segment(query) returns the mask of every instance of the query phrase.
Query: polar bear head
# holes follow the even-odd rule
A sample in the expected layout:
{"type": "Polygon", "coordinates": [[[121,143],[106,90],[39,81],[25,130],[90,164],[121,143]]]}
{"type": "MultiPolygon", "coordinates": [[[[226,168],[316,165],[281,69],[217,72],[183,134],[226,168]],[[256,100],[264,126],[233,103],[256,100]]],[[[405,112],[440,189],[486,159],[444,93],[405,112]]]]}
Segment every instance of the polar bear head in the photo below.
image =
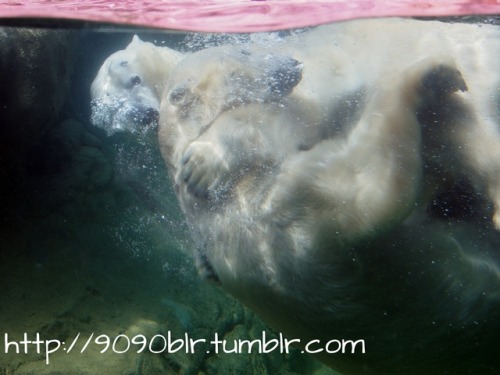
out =
{"type": "Polygon", "coordinates": [[[91,120],[94,125],[104,128],[109,134],[122,130],[135,131],[146,125],[157,122],[160,103],[160,95],[172,69],[182,57],[181,53],[165,47],[158,47],[150,43],[141,41],[136,34],[126,49],[118,51],[107,58],[99,70],[97,75],[91,86],[92,112],[91,120]]]}
{"type": "Polygon", "coordinates": [[[290,94],[302,77],[302,63],[284,54],[276,54],[261,46],[255,45],[229,45],[211,48],[197,52],[185,58],[172,73],[163,95],[162,112],[166,112],[172,122],[187,124],[196,124],[200,129],[211,123],[218,115],[227,110],[243,106],[250,103],[263,103],[277,101],[290,94]]]}

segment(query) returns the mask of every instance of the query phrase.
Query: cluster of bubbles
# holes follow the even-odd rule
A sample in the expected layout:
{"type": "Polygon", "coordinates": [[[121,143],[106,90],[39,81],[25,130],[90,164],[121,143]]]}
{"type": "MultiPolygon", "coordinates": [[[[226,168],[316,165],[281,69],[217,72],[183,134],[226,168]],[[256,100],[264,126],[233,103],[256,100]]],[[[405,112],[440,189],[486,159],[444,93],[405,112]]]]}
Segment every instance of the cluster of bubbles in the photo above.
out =
{"type": "Polygon", "coordinates": [[[155,110],[145,111],[140,109],[128,100],[128,98],[119,96],[107,97],[106,100],[100,98],[92,100],[91,105],[91,123],[95,126],[104,129],[108,136],[112,135],[118,132],[127,132],[134,133],[140,131],[144,132],[151,128],[157,127],[157,114],[155,110]]]}
{"type": "Polygon", "coordinates": [[[193,52],[212,47],[215,47],[223,45],[241,45],[249,43],[254,43],[271,48],[277,44],[282,43],[286,37],[292,34],[300,34],[308,29],[295,29],[291,30],[272,32],[248,33],[191,33],[187,34],[181,47],[181,52],[193,52]]]}

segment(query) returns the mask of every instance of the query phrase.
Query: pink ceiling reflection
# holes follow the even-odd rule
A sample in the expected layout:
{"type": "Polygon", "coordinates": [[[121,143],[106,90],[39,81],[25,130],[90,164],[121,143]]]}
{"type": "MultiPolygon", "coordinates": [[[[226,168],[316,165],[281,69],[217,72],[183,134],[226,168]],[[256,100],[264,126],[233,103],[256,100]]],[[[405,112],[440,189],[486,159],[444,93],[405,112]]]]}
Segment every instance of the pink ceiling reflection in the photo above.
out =
{"type": "Polygon", "coordinates": [[[488,14],[500,14],[500,0],[436,0],[428,1],[412,0],[245,0],[117,0],[113,1],[99,0],[14,0],[8,1],[0,0],[0,18],[18,18],[67,19],[111,23],[179,30],[226,32],[235,32],[266,31],[306,26],[355,18],[389,16],[434,16],[488,14]]]}

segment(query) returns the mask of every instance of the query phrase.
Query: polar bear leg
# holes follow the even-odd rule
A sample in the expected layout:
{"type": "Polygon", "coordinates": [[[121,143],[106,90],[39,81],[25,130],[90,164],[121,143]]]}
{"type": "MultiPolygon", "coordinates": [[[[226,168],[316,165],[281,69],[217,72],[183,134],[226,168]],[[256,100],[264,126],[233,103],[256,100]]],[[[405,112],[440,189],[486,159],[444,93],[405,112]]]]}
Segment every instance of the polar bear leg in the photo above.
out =
{"type": "Polygon", "coordinates": [[[367,238],[372,234],[401,222],[414,208],[421,185],[422,174],[421,129],[416,114],[417,110],[429,100],[443,99],[459,90],[465,90],[466,86],[460,73],[453,64],[445,63],[440,59],[428,59],[405,71],[395,80],[384,80],[370,97],[363,114],[346,141],[327,140],[308,151],[300,153],[285,163],[264,207],[276,225],[296,231],[298,226],[320,229],[322,225],[331,236],[337,234],[345,240],[355,240],[359,238],[367,238]],[[305,217],[309,222],[304,222],[305,217]]]}

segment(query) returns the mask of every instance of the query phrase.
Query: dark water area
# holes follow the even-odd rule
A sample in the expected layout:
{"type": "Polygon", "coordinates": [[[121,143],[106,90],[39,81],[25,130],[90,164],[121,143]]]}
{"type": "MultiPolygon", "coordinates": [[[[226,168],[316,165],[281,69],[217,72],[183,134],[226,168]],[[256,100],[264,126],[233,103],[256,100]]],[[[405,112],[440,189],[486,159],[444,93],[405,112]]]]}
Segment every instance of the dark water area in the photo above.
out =
{"type": "MultiPolygon", "coordinates": [[[[263,41],[278,49],[282,40],[306,33],[307,29],[278,31],[272,34],[208,34],[177,32],[104,24],[63,28],[14,26],[9,19],[0,29],[0,265],[0,374],[26,375],[31,374],[293,374],[330,375],[341,374],[294,347],[288,351],[230,353],[237,340],[280,340],[281,332],[260,320],[261,311],[273,323],[274,308],[278,311],[290,301],[266,299],[263,309],[244,299],[253,292],[235,296],[253,308],[247,308],[223,288],[200,277],[199,273],[214,271],[199,256],[200,244],[194,223],[187,221],[158,142],[158,123],[129,133],[93,124],[91,85],[107,57],[127,47],[137,33],[143,41],[188,54],[225,44],[243,45],[263,41]],[[162,347],[165,338],[173,340],[188,338],[200,341],[195,350],[162,347]],[[209,344],[215,335],[227,342],[228,353],[215,353],[209,344]]],[[[469,175],[462,174],[436,193],[429,188],[430,203],[420,205],[397,232],[339,243],[368,251],[360,255],[349,249],[349,268],[341,271],[371,286],[365,290],[342,295],[342,304],[366,298],[377,313],[365,313],[381,324],[376,328],[370,319],[360,321],[359,328],[345,331],[351,334],[367,332],[366,337],[340,336],[334,338],[380,340],[395,356],[387,360],[388,366],[400,366],[397,374],[415,374],[414,363],[433,370],[433,360],[422,347],[440,344],[438,367],[433,373],[453,373],[461,369],[450,364],[450,372],[441,371],[471,347],[481,346],[481,355],[472,349],[465,365],[492,375],[500,366],[490,360],[500,321],[497,308],[500,304],[500,237],[491,219],[496,213],[492,198],[477,190],[469,175]],[[465,308],[450,312],[427,307],[439,304],[442,295],[451,304],[459,298],[465,308]],[[424,328],[411,328],[421,308],[428,321],[424,328]],[[411,280],[421,281],[430,292],[418,290],[411,280]],[[386,306],[378,302],[380,296],[390,296],[386,306]],[[444,341],[432,341],[443,331],[444,341]],[[434,272],[443,279],[425,278],[434,272]],[[382,251],[371,258],[374,247],[382,251]],[[463,279],[447,282],[457,275],[463,279]],[[466,291],[455,298],[455,291],[466,291]]],[[[322,334],[321,328],[344,328],[354,322],[333,304],[328,306],[329,317],[314,307],[314,292],[301,309],[283,317],[284,322],[295,318],[298,326],[309,319],[318,322],[314,330],[301,334],[306,338],[322,334]],[[327,319],[339,316],[339,326],[327,319]]],[[[365,86],[348,93],[332,118],[348,118],[347,124],[321,133],[321,140],[338,135],[344,137],[351,123],[359,119],[368,97],[365,86]]],[[[366,362],[356,356],[363,365],[352,371],[341,359],[337,367],[350,373],[383,374],[385,366],[375,362],[380,346],[366,362]]],[[[446,122],[437,102],[418,113],[418,120],[425,124],[446,122]]],[[[449,18],[446,23],[481,23],[498,29],[498,16],[449,18]]],[[[443,160],[426,160],[423,174],[437,180],[450,178],[438,168],[443,160]]],[[[431,130],[423,136],[428,148],[434,147],[431,130]]],[[[317,243],[336,243],[329,234],[317,239],[317,243]]],[[[306,153],[315,147],[305,142],[297,147],[306,153]]],[[[439,83],[424,81],[422,86],[435,90],[439,83]]],[[[498,128],[499,106],[491,120],[498,128]]],[[[301,286],[291,282],[293,292],[302,293],[301,286]]],[[[387,228],[374,228],[373,233],[388,233],[387,228]]],[[[251,261],[246,265],[251,275],[254,271],[251,261]]],[[[453,101],[450,111],[460,107],[453,101]]],[[[225,222],[219,216],[213,223],[225,222]]],[[[276,236],[276,243],[286,243],[276,236]]]]}

